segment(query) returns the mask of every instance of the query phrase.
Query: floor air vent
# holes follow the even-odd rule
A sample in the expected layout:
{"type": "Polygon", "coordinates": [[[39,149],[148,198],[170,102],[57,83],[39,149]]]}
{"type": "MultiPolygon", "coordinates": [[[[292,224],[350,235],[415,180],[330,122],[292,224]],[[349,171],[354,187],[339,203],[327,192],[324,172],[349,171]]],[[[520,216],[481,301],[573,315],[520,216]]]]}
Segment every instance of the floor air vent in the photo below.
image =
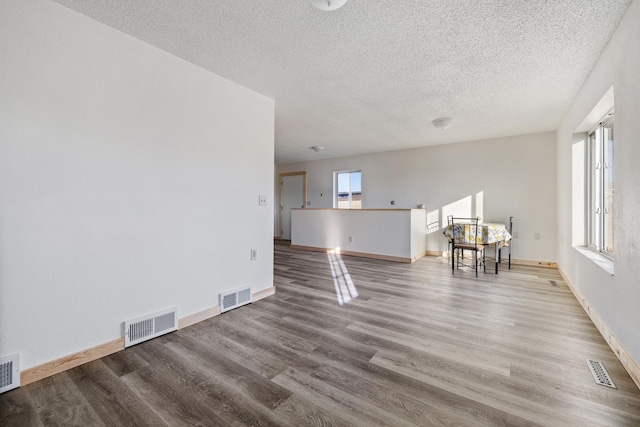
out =
{"type": "Polygon", "coordinates": [[[552,280],[549,280],[550,283],[552,287],[556,287],[558,286],[556,281],[552,280]]]}
{"type": "Polygon", "coordinates": [[[611,379],[602,362],[586,359],[586,362],[597,384],[617,389],[617,388],[611,379]]]}
{"type": "Polygon", "coordinates": [[[221,312],[223,312],[251,303],[251,288],[247,287],[225,292],[220,294],[220,302],[221,312]]]}
{"type": "Polygon", "coordinates": [[[13,355],[1,358],[0,359],[0,394],[16,388],[20,386],[19,354],[13,354],[13,355]]]}
{"type": "Polygon", "coordinates": [[[126,321],[125,322],[125,348],[170,332],[177,330],[177,307],[175,307],[126,321]]]}

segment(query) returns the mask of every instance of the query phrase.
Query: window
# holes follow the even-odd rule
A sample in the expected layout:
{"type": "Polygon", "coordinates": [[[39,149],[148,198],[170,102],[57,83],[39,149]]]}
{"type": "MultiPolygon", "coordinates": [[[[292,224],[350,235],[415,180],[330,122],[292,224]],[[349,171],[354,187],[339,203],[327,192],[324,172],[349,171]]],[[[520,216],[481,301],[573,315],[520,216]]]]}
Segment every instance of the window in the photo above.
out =
{"type": "Polygon", "coordinates": [[[614,186],[615,182],[614,153],[614,117],[612,111],[593,129],[588,133],[587,148],[587,230],[588,246],[610,257],[614,255],[614,186]]]}
{"type": "Polygon", "coordinates": [[[362,195],[361,176],[361,171],[350,171],[346,172],[335,172],[336,180],[335,207],[339,208],[352,209],[359,209],[362,207],[361,200],[362,195]]]}

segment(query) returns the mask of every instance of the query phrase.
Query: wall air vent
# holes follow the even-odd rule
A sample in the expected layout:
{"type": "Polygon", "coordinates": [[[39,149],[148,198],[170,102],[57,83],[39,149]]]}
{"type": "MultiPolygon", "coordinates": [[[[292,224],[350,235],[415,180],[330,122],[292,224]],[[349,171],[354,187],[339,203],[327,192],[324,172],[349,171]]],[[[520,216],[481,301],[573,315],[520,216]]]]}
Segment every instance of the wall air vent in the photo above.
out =
{"type": "Polygon", "coordinates": [[[177,307],[175,307],[154,313],[125,321],[125,348],[170,332],[177,330],[177,307]]]}
{"type": "Polygon", "coordinates": [[[251,287],[246,287],[224,292],[220,294],[220,301],[221,313],[244,305],[251,303],[251,287]]]}
{"type": "Polygon", "coordinates": [[[0,358],[0,394],[16,388],[20,386],[19,354],[17,353],[6,357],[0,358]]]}

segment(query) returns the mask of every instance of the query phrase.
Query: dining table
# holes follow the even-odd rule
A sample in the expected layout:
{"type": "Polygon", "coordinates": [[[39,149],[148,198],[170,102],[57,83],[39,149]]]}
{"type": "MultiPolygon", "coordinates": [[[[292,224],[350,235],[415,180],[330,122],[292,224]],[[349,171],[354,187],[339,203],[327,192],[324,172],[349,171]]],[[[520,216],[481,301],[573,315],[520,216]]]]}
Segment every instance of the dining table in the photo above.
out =
{"type": "Polygon", "coordinates": [[[476,243],[484,245],[494,245],[495,249],[495,274],[498,274],[499,256],[499,249],[503,247],[510,241],[512,237],[506,225],[501,223],[485,222],[476,225],[481,229],[476,233],[475,225],[470,226],[467,224],[456,223],[458,224],[449,225],[444,229],[443,234],[455,243],[473,243],[473,239],[477,236],[476,243]]]}

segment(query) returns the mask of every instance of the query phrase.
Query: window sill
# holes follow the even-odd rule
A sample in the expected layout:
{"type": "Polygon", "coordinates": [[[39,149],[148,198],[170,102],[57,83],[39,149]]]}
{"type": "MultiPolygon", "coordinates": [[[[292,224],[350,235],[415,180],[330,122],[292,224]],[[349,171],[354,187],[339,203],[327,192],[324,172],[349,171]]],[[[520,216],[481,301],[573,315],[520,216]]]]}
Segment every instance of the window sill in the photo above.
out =
{"type": "Polygon", "coordinates": [[[614,261],[610,259],[587,247],[574,247],[577,251],[600,267],[612,276],[614,276],[614,261]]]}

